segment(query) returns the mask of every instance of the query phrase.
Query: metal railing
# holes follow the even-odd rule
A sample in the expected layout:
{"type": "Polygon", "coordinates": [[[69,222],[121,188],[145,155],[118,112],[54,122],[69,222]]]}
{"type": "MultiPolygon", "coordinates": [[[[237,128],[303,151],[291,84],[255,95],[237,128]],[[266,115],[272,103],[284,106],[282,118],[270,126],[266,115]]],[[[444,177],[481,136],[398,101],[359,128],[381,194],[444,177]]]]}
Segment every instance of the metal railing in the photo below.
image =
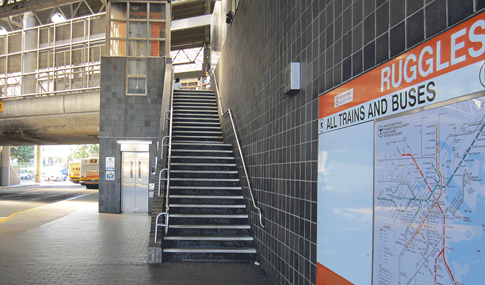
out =
{"type": "Polygon", "coordinates": [[[262,228],[265,228],[262,222],[263,216],[261,208],[256,205],[256,203],[250,181],[248,175],[247,168],[245,164],[244,158],[238,136],[237,134],[235,125],[232,112],[231,109],[228,108],[226,112],[223,112],[222,100],[221,99],[217,80],[215,75],[213,71],[212,71],[214,79],[216,91],[217,95],[219,99],[219,105],[221,112],[222,117],[226,117],[228,114],[231,121],[232,126],[235,138],[241,159],[242,164],[243,168],[246,178],[249,191],[252,201],[254,208],[258,211],[259,217],[259,221],[262,228]]]}
{"type": "Polygon", "coordinates": [[[161,212],[163,213],[159,213],[156,218],[155,233],[154,242],[157,243],[158,233],[158,227],[160,226],[164,226],[165,228],[165,234],[167,234],[169,225],[169,214],[166,212],[161,212]],[[161,224],[159,223],[159,219],[161,215],[165,216],[165,223],[161,224]]]}
{"type": "Polygon", "coordinates": [[[63,93],[93,91],[99,91],[100,85],[100,68],[101,58],[104,54],[106,38],[104,26],[106,12],[72,19],[60,23],[48,24],[11,32],[0,36],[0,98],[15,98],[25,96],[53,95],[63,93]]]}
{"type": "MultiPolygon", "coordinates": [[[[171,153],[172,148],[173,126],[173,86],[172,86],[171,90],[170,103],[170,109],[169,130],[169,139],[168,150],[167,169],[168,167],[167,173],[166,194],[166,199],[165,210],[168,214],[169,212],[169,201],[170,183],[171,161],[172,154],[171,153]]],[[[171,84],[173,85],[174,79],[174,75],[173,68],[172,66],[172,77],[171,84]]],[[[166,232],[168,232],[168,221],[169,215],[167,215],[167,223],[166,232]]]]}
{"type": "MultiPolygon", "coordinates": [[[[173,85],[174,73],[172,67],[172,73],[170,93],[170,110],[166,112],[165,111],[163,123],[165,125],[165,120],[169,120],[169,135],[162,138],[161,156],[163,160],[164,144],[164,140],[168,138],[168,151],[167,168],[162,169],[159,173],[158,196],[162,195],[161,194],[161,182],[166,180],[166,197],[165,212],[159,213],[156,218],[155,227],[155,235],[154,242],[157,243],[158,235],[158,227],[161,226],[165,227],[165,234],[167,234],[169,229],[169,192],[170,186],[171,152],[172,145],[173,109],[173,85]],[[165,216],[165,223],[159,223],[159,219],[161,216],[165,216]],[[165,170],[167,173],[166,178],[162,178],[162,175],[165,170]],[[169,112],[170,114],[170,118],[166,118],[166,114],[169,112]]],[[[166,130],[164,125],[162,130],[166,130]]]]}

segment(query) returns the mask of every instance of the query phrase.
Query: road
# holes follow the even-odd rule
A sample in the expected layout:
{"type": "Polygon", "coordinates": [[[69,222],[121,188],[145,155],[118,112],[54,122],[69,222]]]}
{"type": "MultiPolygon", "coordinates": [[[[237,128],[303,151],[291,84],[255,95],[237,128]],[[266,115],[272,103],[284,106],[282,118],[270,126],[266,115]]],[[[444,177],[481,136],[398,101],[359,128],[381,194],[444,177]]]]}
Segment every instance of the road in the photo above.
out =
{"type": "Polygon", "coordinates": [[[98,202],[98,190],[88,190],[83,186],[69,182],[47,182],[39,184],[32,184],[27,183],[12,187],[0,187],[0,241],[11,238],[23,232],[31,229],[74,212],[90,204],[98,202]]]}

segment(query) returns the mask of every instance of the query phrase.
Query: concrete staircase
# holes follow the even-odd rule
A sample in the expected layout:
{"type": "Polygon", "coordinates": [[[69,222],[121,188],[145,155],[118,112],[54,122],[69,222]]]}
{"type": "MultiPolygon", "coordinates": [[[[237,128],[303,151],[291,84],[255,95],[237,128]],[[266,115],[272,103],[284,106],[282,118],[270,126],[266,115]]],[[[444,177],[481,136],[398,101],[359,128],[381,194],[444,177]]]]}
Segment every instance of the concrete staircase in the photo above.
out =
{"type": "Polygon", "coordinates": [[[173,129],[169,203],[170,223],[168,234],[162,238],[163,261],[255,261],[257,252],[253,246],[253,239],[250,235],[250,227],[232,148],[231,144],[224,144],[222,134],[215,95],[211,92],[205,91],[174,91],[173,129]]]}

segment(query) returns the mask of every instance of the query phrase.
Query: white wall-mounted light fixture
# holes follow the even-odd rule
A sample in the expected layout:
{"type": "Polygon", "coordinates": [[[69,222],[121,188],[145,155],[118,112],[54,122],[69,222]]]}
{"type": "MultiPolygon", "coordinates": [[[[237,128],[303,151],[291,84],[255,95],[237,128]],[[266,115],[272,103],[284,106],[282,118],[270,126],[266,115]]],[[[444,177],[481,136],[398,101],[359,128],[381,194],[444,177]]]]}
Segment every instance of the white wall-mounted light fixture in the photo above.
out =
{"type": "Polygon", "coordinates": [[[299,92],[301,87],[300,86],[300,63],[298,62],[292,62],[287,66],[285,67],[284,74],[284,91],[286,95],[293,95],[299,92]]]}

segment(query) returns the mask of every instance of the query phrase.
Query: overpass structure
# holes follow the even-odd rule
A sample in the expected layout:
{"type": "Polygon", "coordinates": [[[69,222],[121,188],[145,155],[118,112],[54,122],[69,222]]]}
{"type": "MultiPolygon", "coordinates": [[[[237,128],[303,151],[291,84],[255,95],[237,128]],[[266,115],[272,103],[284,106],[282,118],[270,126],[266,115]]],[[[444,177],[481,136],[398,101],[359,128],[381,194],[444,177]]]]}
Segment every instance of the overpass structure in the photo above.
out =
{"type": "MultiPolygon", "coordinates": [[[[99,143],[99,126],[101,67],[101,58],[108,55],[107,37],[106,0],[77,0],[53,1],[41,0],[39,1],[11,1],[0,7],[0,23],[4,27],[4,34],[0,36],[0,146],[59,144],[86,144],[99,143]],[[62,16],[65,20],[54,24],[53,20],[55,15],[62,16]]],[[[170,50],[177,52],[189,48],[199,48],[204,51],[205,65],[198,71],[187,73],[191,76],[201,76],[209,64],[210,57],[208,47],[209,43],[211,14],[215,1],[186,1],[171,2],[172,19],[162,21],[173,24],[166,27],[169,32],[162,39],[170,50]]],[[[194,63],[190,58],[187,63],[194,63]]]]}

